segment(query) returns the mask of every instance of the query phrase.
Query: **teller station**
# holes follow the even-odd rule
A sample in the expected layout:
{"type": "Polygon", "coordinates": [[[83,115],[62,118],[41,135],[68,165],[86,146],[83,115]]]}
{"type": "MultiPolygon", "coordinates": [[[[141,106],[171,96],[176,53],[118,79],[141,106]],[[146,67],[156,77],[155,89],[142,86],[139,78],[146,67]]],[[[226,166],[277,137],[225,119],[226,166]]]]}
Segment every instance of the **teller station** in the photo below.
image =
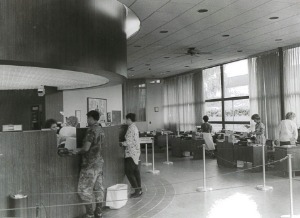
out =
{"type": "MultiPolygon", "coordinates": [[[[70,156],[62,157],[57,154],[57,137],[54,131],[47,131],[2,132],[0,134],[0,162],[1,166],[0,171],[0,208],[16,208],[12,204],[11,196],[18,194],[27,195],[27,217],[35,217],[36,205],[42,205],[47,208],[48,217],[62,218],[67,217],[81,217],[84,212],[84,207],[77,207],[80,202],[77,192],[77,188],[80,168],[80,156],[70,156]]],[[[105,134],[106,145],[103,150],[104,166],[104,187],[106,188],[114,184],[123,183],[125,178],[124,169],[124,150],[119,145],[119,134],[121,130],[120,126],[103,127],[105,134]]],[[[0,211],[0,217],[15,217],[10,214],[15,211],[0,211]]]]}

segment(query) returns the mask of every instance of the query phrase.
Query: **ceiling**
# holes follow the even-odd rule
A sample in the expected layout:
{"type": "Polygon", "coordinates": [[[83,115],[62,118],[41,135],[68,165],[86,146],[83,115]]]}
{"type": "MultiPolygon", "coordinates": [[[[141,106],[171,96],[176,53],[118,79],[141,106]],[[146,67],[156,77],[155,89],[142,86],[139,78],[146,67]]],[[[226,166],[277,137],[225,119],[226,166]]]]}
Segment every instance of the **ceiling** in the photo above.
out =
{"type": "Polygon", "coordinates": [[[248,57],[255,54],[281,47],[298,43],[300,42],[300,0],[119,0],[135,12],[141,21],[141,28],[139,32],[128,40],[128,74],[130,78],[161,78],[186,72],[199,68],[211,66],[218,64],[248,57]],[[201,55],[194,57],[184,54],[189,47],[195,47],[202,52],[211,52],[211,54],[201,55]],[[207,9],[208,11],[204,13],[198,13],[199,9],[207,9]],[[278,19],[268,19],[271,17],[278,17],[278,19]],[[166,33],[160,33],[160,31],[169,31],[166,33]],[[223,35],[230,35],[224,38],[223,35]]]}

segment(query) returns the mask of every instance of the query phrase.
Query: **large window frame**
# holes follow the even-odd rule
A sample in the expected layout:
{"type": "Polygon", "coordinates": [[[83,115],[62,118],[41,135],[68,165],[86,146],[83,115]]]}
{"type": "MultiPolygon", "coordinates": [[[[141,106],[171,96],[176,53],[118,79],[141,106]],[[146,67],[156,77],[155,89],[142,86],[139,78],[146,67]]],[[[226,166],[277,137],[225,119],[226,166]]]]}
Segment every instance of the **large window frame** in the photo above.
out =
{"type": "Polygon", "coordinates": [[[230,97],[226,97],[225,99],[225,95],[224,76],[224,64],[216,66],[220,66],[221,80],[221,98],[218,98],[205,100],[205,103],[210,102],[221,102],[222,116],[222,121],[210,121],[211,124],[222,124],[222,129],[225,129],[226,124],[237,124],[246,125],[250,125],[250,121],[226,121],[225,116],[225,102],[227,101],[242,100],[249,99],[249,95],[247,96],[230,97]]]}

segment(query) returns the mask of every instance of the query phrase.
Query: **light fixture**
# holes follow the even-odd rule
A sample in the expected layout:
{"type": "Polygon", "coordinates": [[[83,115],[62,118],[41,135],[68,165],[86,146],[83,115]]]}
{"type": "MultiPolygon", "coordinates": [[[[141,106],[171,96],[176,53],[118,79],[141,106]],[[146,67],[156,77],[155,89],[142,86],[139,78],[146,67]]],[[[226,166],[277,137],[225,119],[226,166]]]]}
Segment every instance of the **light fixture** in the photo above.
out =
{"type": "Polygon", "coordinates": [[[135,48],[139,48],[143,46],[140,45],[134,45],[135,48]]]}
{"type": "Polygon", "coordinates": [[[281,41],[282,41],[282,39],[275,39],[275,41],[278,41],[276,42],[281,41]]]}
{"type": "Polygon", "coordinates": [[[171,57],[166,56],[163,58],[167,59],[171,57]]]}
{"type": "Polygon", "coordinates": [[[145,64],[145,66],[150,66],[150,64],[145,64]]]}
{"type": "Polygon", "coordinates": [[[214,60],[210,58],[210,59],[207,60],[214,60]]]}
{"type": "Polygon", "coordinates": [[[280,18],[276,16],[268,18],[271,20],[275,20],[280,18]]]}
{"type": "Polygon", "coordinates": [[[168,31],[166,30],[161,30],[160,33],[168,33],[168,31]]]}
{"type": "Polygon", "coordinates": [[[200,9],[199,8],[198,13],[204,13],[209,11],[206,9],[200,9]]]}
{"type": "Polygon", "coordinates": [[[243,50],[237,50],[237,52],[243,52],[243,50]]]}
{"type": "Polygon", "coordinates": [[[190,66],[185,66],[187,68],[190,66]]]}
{"type": "Polygon", "coordinates": [[[172,72],[170,71],[165,71],[168,72],[172,72]]]}
{"type": "Polygon", "coordinates": [[[223,35],[221,36],[223,37],[229,37],[231,35],[225,34],[223,35]]]}

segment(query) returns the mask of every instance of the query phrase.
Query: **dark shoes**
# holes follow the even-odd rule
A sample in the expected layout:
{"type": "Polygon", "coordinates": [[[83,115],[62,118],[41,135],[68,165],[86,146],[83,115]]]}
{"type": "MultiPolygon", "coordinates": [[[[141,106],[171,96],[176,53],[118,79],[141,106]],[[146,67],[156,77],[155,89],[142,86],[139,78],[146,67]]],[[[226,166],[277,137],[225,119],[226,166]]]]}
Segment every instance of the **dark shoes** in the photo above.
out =
{"type": "Polygon", "coordinates": [[[131,194],[130,198],[137,198],[141,196],[143,194],[142,189],[140,189],[136,191],[132,194],[131,194]]]}
{"type": "Polygon", "coordinates": [[[102,208],[102,203],[97,203],[96,206],[94,213],[94,217],[97,218],[102,218],[103,217],[102,208]]]}
{"type": "Polygon", "coordinates": [[[86,216],[85,214],[84,218],[101,218],[103,217],[102,210],[102,203],[98,203],[97,202],[95,211],[93,211],[93,207],[92,204],[86,205],[86,216]]]}

